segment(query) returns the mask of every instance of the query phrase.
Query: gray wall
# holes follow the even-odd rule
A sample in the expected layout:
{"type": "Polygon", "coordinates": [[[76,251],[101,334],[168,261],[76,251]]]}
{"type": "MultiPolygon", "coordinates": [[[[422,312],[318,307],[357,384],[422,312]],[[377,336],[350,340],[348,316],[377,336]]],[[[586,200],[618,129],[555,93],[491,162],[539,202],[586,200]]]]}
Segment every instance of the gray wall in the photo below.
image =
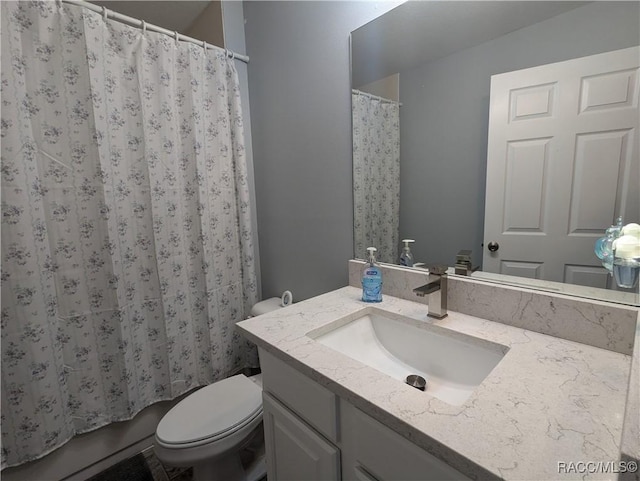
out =
{"type": "Polygon", "coordinates": [[[247,53],[250,57],[249,84],[263,297],[280,296],[285,289],[291,289],[296,301],[347,285],[348,281],[347,260],[353,257],[353,238],[349,35],[351,31],[398,4],[387,2],[250,2],[244,2],[245,28],[247,53]]]}
{"type": "Polygon", "coordinates": [[[475,265],[481,263],[482,253],[489,97],[491,75],[632,46],[640,44],[640,13],[637,2],[599,2],[576,9],[543,22],[522,29],[476,47],[470,48],[418,68],[400,73],[401,119],[401,200],[400,237],[417,239],[413,250],[416,261],[453,263],[459,249],[473,249],[475,265]]]}

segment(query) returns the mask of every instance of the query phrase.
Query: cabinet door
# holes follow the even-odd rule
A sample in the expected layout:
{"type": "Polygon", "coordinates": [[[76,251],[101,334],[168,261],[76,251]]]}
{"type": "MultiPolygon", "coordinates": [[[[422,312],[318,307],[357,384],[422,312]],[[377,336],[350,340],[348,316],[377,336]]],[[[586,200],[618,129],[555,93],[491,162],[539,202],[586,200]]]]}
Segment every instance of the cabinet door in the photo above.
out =
{"type": "Polygon", "coordinates": [[[263,412],[268,476],[269,480],[286,481],[340,480],[340,454],[339,450],[308,426],[294,414],[267,393],[263,393],[263,412]]]}

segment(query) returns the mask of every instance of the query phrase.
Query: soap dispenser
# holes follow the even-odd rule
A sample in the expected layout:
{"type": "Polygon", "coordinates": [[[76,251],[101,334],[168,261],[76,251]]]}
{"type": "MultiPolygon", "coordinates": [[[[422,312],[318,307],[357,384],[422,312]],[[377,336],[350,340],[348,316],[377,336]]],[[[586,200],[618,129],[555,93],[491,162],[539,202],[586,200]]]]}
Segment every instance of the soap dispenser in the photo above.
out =
{"type": "Polygon", "coordinates": [[[400,263],[402,266],[413,267],[414,262],[413,261],[413,256],[410,250],[409,244],[415,242],[415,240],[409,239],[405,239],[401,241],[405,244],[403,250],[400,256],[400,263]]]}
{"type": "Polygon", "coordinates": [[[362,282],[362,286],[363,290],[362,295],[362,300],[365,302],[382,302],[382,271],[380,266],[376,262],[375,257],[376,247],[368,247],[368,264],[363,271],[362,282]]]}

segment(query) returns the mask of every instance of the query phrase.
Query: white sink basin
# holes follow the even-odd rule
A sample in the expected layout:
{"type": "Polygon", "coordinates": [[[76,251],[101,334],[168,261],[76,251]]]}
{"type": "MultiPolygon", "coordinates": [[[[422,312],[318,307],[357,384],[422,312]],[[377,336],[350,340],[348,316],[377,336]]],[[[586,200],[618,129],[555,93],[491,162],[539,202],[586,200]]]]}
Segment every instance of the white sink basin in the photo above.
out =
{"type": "Polygon", "coordinates": [[[508,347],[445,329],[368,306],[354,315],[339,320],[324,328],[308,333],[309,337],[330,348],[403,382],[410,373],[420,375],[427,380],[427,393],[451,405],[462,405],[478,385],[482,382],[508,351],[508,347]]]}

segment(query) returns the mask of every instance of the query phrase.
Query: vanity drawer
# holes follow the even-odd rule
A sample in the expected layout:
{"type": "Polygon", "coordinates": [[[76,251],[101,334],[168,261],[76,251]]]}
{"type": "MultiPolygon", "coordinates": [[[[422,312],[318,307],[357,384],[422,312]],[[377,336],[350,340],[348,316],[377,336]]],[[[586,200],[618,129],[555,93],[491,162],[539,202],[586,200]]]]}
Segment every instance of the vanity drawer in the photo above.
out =
{"type": "Polygon", "coordinates": [[[470,479],[449,465],[414,444],[342,399],[340,410],[342,430],[343,480],[374,481],[390,481],[400,479],[410,481],[470,481],[470,479]]]}
{"type": "Polygon", "coordinates": [[[262,370],[263,390],[271,394],[334,443],[338,441],[337,416],[337,407],[338,399],[334,394],[267,352],[259,348],[260,362],[262,370]]]}

